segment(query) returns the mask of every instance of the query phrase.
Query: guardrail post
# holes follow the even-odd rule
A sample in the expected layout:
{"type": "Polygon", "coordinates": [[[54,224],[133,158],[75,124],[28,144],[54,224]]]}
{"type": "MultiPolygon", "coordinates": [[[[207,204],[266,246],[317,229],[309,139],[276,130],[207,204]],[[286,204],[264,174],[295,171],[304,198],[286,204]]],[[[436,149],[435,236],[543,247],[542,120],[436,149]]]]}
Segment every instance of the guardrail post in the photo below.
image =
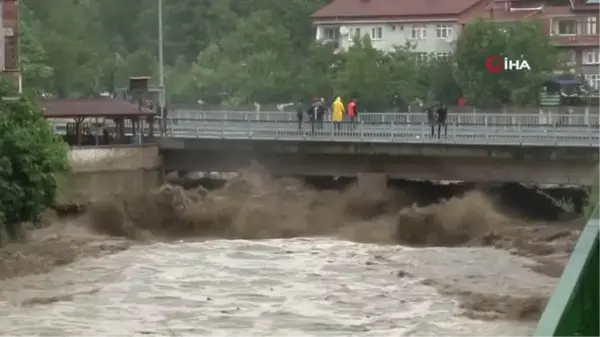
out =
{"type": "Polygon", "coordinates": [[[390,132],[392,141],[396,140],[395,139],[394,124],[393,120],[390,124],[390,132]]]}
{"type": "Polygon", "coordinates": [[[225,138],[225,120],[222,120],[221,123],[221,138],[225,138]]]}
{"type": "Polygon", "coordinates": [[[485,129],[484,133],[485,143],[488,144],[489,142],[489,132],[488,121],[487,116],[485,116],[484,121],[485,129]]]}
{"type": "Polygon", "coordinates": [[[248,138],[252,138],[251,127],[251,122],[248,118],[247,123],[247,134],[248,138]]]}
{"type": "Polygon", "coordinates": [[[330,136],[332,140],[335,136],[336,122],[331,122],[329,123],[330,125],[330,131],[331,129],[330,136]]]}
{"type": "Polygon", "coordinates": [[[364,123],[361,119],[360,123],[359,128],[360,126],[360,140],[363,141],[364,139],[364,123]]]}
{"type": "Polygon", "coordinates": [[[584,123],[589,126],[590,125],[589,114],[589,107],[587,107],[585,108],[584,117],[584,123]]]}

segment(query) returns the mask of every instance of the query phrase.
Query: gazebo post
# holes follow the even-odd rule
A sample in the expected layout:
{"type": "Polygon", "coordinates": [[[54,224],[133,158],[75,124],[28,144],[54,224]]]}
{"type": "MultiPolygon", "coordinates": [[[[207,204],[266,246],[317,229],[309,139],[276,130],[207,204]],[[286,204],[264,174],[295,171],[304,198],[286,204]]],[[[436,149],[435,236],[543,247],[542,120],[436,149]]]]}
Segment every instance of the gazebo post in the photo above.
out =
{"type": "Polygon", "coordinates": [[[85,118],[80,117],[76,117],[75,120],[75,128],[76,140],[76,144],[77,146],[81,146],[82,142],[82,123],[84,119],[85,118]]]}

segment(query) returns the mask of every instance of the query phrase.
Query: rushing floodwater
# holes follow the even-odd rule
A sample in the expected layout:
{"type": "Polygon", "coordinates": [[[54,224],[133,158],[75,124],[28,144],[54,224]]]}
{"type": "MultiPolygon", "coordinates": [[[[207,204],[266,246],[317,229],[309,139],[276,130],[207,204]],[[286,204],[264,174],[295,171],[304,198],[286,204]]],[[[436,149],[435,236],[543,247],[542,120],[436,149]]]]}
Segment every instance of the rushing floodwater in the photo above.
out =
{"type": "Polygon", "coordinates": [[[98,259],[85,259],[48,274],[4,281],[0,295],[0,334],[18,336],[63,336],[72,335],[149,336],[189,335],[202,336],[391,336],[426,335],[527,335],[534,327],[534,322],[478,321],[461,316],[457,300],[438,294],[434,288],[422,285],[422,278],[430,278],[453,285],[460,289],[501,294],[548,294],[555,280],[531,272],[524,266],[528,261],[497,250],[460,248],[447,249],[435,248],[414,249],[396,246],[379,246],[324,239],[292,239],[294,240],[240,241],[217,240],[213,241],[139,246],[118,254],[98,259]],[[398,277],[399,270],[412,274],[408,277],[398,277]]]}

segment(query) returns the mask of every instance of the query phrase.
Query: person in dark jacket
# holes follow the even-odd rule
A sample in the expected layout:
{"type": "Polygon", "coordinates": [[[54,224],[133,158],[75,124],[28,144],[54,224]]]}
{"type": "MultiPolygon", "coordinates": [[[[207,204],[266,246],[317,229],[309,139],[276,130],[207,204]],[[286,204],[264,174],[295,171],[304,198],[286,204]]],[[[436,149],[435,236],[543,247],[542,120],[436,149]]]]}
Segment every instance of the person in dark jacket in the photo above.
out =
{"type": "Polygon", "coordinates": [[[304,113],[304,104],[299,100],[298,99],[294,105],[294,108],[296,112],[297,116],[298,125],[298,129],[301,131],[302,130],[304,113]]]}
{"type": "Polygon", "coordinates": [[[435,108],[435,106],[431,106],[433,107],[429,107],[426,109],[428,125],[429,124],[431,128],[431,136],[433,139],[435,132],[435,126],[437,118],[435,108]]]}
{"type": "Polygon", "coordinates": [[[441,104],[437,111],[438,117],[438,140],[440,137],[441,129],[442,125],[444,129],[444,138],[447,138],[447,122],[446,124],[448,113],[447,107],[445,104],[441,104]]]}
{"type": "Polygon", "coordinates": [[[311,132],[314,133],[315,127],[315,123],[318,113],[319,104],[319,100],[317,98],[313,98],[311,107],[309,107],[306,111],[307,114],[311,123],[311,132]]]}
{"type": "Polygon", "coordinates": [[[316,119],[317,129],[321,130],[323,129],[324,121],[327,111],[327,109],[325,105],[325,101],[322,97],[320,100],[319,98],[318,105],[316,111],[316,119]]]}
{"type": "Polygon", "coordinates": [[[437,125],[438,140],[441,138],[441,131],[442,125],[444,128],[444,137],[447,138],[447,126],[446,122],[448,113],[446,104],[441,103],[437,103],[427,109],[428,120],[431,126],[431,137],[433,138],[435,135],[435,126],[437,125]]]}

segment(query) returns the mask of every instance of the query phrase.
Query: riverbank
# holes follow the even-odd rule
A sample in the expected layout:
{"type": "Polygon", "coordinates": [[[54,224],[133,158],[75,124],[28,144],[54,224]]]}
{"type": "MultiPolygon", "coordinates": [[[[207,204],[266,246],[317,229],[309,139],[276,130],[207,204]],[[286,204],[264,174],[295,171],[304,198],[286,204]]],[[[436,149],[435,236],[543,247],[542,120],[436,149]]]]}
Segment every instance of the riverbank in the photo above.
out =
{"type": "Polygon", "coordinates": [[[72,216],[62,219],[52,216],[52,222],[43,228],[27,230],[21,242],[10,243],[0,248],[0,280],[49,272],[60,266],[64,266],[84,258],[99,257],[123,251],[129,248],[132,244],[131,240],[122,239],[92,232],[86,223],[87,217],[83,214],[78,216],[72,216]]]}

